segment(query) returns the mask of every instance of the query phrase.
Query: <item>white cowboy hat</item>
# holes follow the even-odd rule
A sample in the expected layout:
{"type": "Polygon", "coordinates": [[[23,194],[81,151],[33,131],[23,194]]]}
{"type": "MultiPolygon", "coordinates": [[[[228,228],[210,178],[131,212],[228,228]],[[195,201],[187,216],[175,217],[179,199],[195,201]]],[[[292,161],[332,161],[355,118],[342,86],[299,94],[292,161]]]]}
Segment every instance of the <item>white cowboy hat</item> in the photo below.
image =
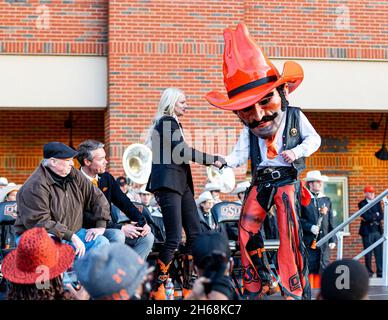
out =
{"type": "Polygon", "coordinates": [[[324,175],[321,175],[321,172],[317,170],[313,170],[315,171],[309,171],[304,179],[306,182],[317,181],[321,181],[325,182],[328,181],[328,177],[324,175]]]}
{"type": "Polygon", "coordinates": [[[4,177],[0,177],[0,186],[7,186],[8,185],[8,181],[7,178],[4,177]]]}
{"type": "Polygon", "coordinates": [[[220,191],[221,189],[221,188],[220,184],[213,182],[209,183],[208,182],[205,186],[205,191],[210,191],[208,192],[215,191],[220,191]]]}
{"type": "Polygon", "coordinates": [[[238,183],[235,189],[231,194],[236,195],[242,192],[245,192],[247,188],[251,187],[250,186],[250,182],[249,181],[246,181],[238,183]]]}
{"type": "Polygon", "coordinates": [[[146,186],[144,184],[141,188],[136,190],[137,193],[140,194],[151,194],[149,195],[153,194],[151,193],[146,190],[146,186]]]}
{"type": "Polygon", "coordinates": [[[4,202],[6,198],[9,193],[16,190],[17,192],[21,187],[23,185],[17,185],[14,183],[9,183],[7,186],[1,189],[0,190],[0,202],[4,202]]]}
{"type": "Polygon", "coordinates": [[[196,202],[197,206],[206,201],[210,200],[214,201],[214,200],[210,192],[211,191],[206,191],[201,194],[200,195],[196,200],[196,202]]]}

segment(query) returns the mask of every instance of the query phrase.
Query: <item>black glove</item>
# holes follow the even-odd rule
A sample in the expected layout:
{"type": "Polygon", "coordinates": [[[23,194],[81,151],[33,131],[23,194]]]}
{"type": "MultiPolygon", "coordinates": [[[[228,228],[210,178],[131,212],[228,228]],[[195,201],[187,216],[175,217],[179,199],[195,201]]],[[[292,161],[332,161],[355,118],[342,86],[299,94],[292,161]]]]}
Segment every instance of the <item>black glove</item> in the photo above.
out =
{"type": "Polygon", "coordinates": [[[215,156],[215,162],[218,161],[220,161],[222,165],[219,169],[221,169],[227,166],[227,163],[225,159],[221,156],[215,156]]]}

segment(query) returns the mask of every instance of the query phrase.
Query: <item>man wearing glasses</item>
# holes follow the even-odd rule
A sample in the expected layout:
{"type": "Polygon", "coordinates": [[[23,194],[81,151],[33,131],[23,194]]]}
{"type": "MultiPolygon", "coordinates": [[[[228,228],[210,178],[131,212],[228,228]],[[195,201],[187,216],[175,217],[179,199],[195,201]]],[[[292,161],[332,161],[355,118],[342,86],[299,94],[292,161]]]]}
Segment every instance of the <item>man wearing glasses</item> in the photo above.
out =
{"type": "Polygon", "coordinates": [[[75,169],[73,159],[78,153],[61,142],[50,142],[44,145],[43,155],[44,159],[20,189],[17,195],[17,217],[15,223],[15,232],[19,236],[29,229],[36,227],[43,227],[51,234],[61,240],[69,242],[74,248],[78,257],[82,257],[88,250],[100,247],[109,243],[108,239],[103,236],[107,222],[110,218],[110,207],[104,195],[99,189],[94,187],[80,171],[75,169]],[[84,210],[92,212],[97,226],[87,230],[82,228],[84,210]]]}
{"type": "Polygon", "coordinates": [[[311,295],[308,279],[308,271],[306,249],[303,243],[299,219],[300,211],[301,186],[298,176],[305,167],[305,159],[319,148],[321,139],[300,109],[288,105],[288,94],[295,90],[303,80],[303,70],[299,64],[289,61],[285,63],[282,75],[278,71],[251,37],[245,25],[240,23],[235,30],[225,28],[224,35],[225,44],[224,55],[224,82],[228,95],[215,91],[210,92],[205,96],[209,103],[221,109],[233,111],[245,126],[232,153],[225,158],[228,166],[235,167],[244,164],[251,158],[252,182],[243,206],[239,227],[239,237],[242,263],[244,271],[244,294],[246,299],[258,299],[275,291],[276,287],[265,263],[263,241],[259,231],[268,211],[275,205],[279,230],[280,244],[277,256],[278,272],[283,296],[287,299],[310,299],[311,295]]]}

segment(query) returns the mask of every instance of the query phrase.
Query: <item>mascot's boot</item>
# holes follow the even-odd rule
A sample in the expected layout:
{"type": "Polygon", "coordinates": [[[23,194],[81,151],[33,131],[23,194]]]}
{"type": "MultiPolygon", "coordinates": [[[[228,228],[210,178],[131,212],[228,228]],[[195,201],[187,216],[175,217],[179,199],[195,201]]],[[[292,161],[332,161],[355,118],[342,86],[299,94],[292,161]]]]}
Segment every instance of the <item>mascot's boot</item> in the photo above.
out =
{"type": "Polygon", "coordinates": [[[191,255],[186,254],[184,257],[183,262],[183,282],[182,295],[184,299],[186,297],[191,293],[195,279],[194,272],[193,256],[191,255]]]}
{"type": "Polygon", "coordinates": [[[164,284],[165,284],[169,276],[169,269],[171,264],[171,260],[166,266],[159,258],[157,262],[153,277],[152,284],[151,298],[155,300],[166,300],[165,288],[164,284]]]}

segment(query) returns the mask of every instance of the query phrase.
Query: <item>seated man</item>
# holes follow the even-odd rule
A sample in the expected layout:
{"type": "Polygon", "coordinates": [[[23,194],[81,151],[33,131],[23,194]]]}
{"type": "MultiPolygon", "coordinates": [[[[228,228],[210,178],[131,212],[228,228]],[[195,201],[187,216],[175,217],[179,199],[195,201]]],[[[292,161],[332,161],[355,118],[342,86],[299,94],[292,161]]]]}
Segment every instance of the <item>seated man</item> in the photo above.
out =
{"type": "Polygon", "coordinates": [[[19,236],[29,229],[36,227],[43,227],[51,234],[62,240],[68,241],[75,248],[77,256],[82,257],[87,250],[109,244],[108,238],[103,237],[109,216],[109,205],[102,192],[89,183],[82,173],[75,169],[73,159],[78,153],[61,142],[48,142],[44,147],[43,153],[44,159],[20,189],[17,195],[17,217],[15,223],[15,232],[19,236]],[[96,227],[87,230],[82,228],[84,209],[92,212],[96,227]]]}
{"type": "Polygon", "coordinates": [[[130,200],[122,191],[119,184],[110,173],[106,172],[106,166],[108,162],[105,157],[104,144],[93,140],[87,140],[78,145],[78,154],[77,158],[81,166],[80,170],[87,179],[99,189],[103,192],[109,204],[117,207],[134,223],[122,224],[110,222],[104,234],[111,242],[118,242],[125,243],[130,246],[145,260],[153,246],[154,238],[151,229],[147,223],[145,218],[134,205],[130,200]]]}
{"type": "Polygon", "coordinates": [[[211,193],[209,191],[205,191],[196,199],[197,209],[200,221],[201,228],[201,232],[206,232],[204,231],[212,230],[216,228],[216,223],[211,213],[211,210],[214,204],[214,200],[211,193]]]}
{"type": "Polygon", "coordinates": [[[139,194],[139,190],[140,190],[142,186],[146,186],[141,184],[131,181],[128,187],[128,190],[126,194],[129,199],[134,202],[139,202],[140,204],[141,200],[139,194]]]}
{"type": "Polygon", "coordinates": [[[218,224],[215,220],[213,215],[211,211],[214,205],[214,200],[211,193],[208,191],[204,191],[199,197],[196,201],[198,214],[200,220],[201,232],[205,232],[207,231],[214,230],[221,233],[225,237],[231,240],[228,234],[233,233],[231,228],[231,224],[226,223],[222,223],[218,224]]]}
{"type": "Polygon", "coordinates": [[[148,210],[149,216],[146,218],[151,228],[156,240],[159,242],[164,242],[166,237],[165,232],[165,228],[163,220],[163,216],[159,208],[151,205],[151,202],[153,197],[152,193],[145,190],[145,186],[142,186],[138,192],[141,200],[141,204],[148,210]]]}

